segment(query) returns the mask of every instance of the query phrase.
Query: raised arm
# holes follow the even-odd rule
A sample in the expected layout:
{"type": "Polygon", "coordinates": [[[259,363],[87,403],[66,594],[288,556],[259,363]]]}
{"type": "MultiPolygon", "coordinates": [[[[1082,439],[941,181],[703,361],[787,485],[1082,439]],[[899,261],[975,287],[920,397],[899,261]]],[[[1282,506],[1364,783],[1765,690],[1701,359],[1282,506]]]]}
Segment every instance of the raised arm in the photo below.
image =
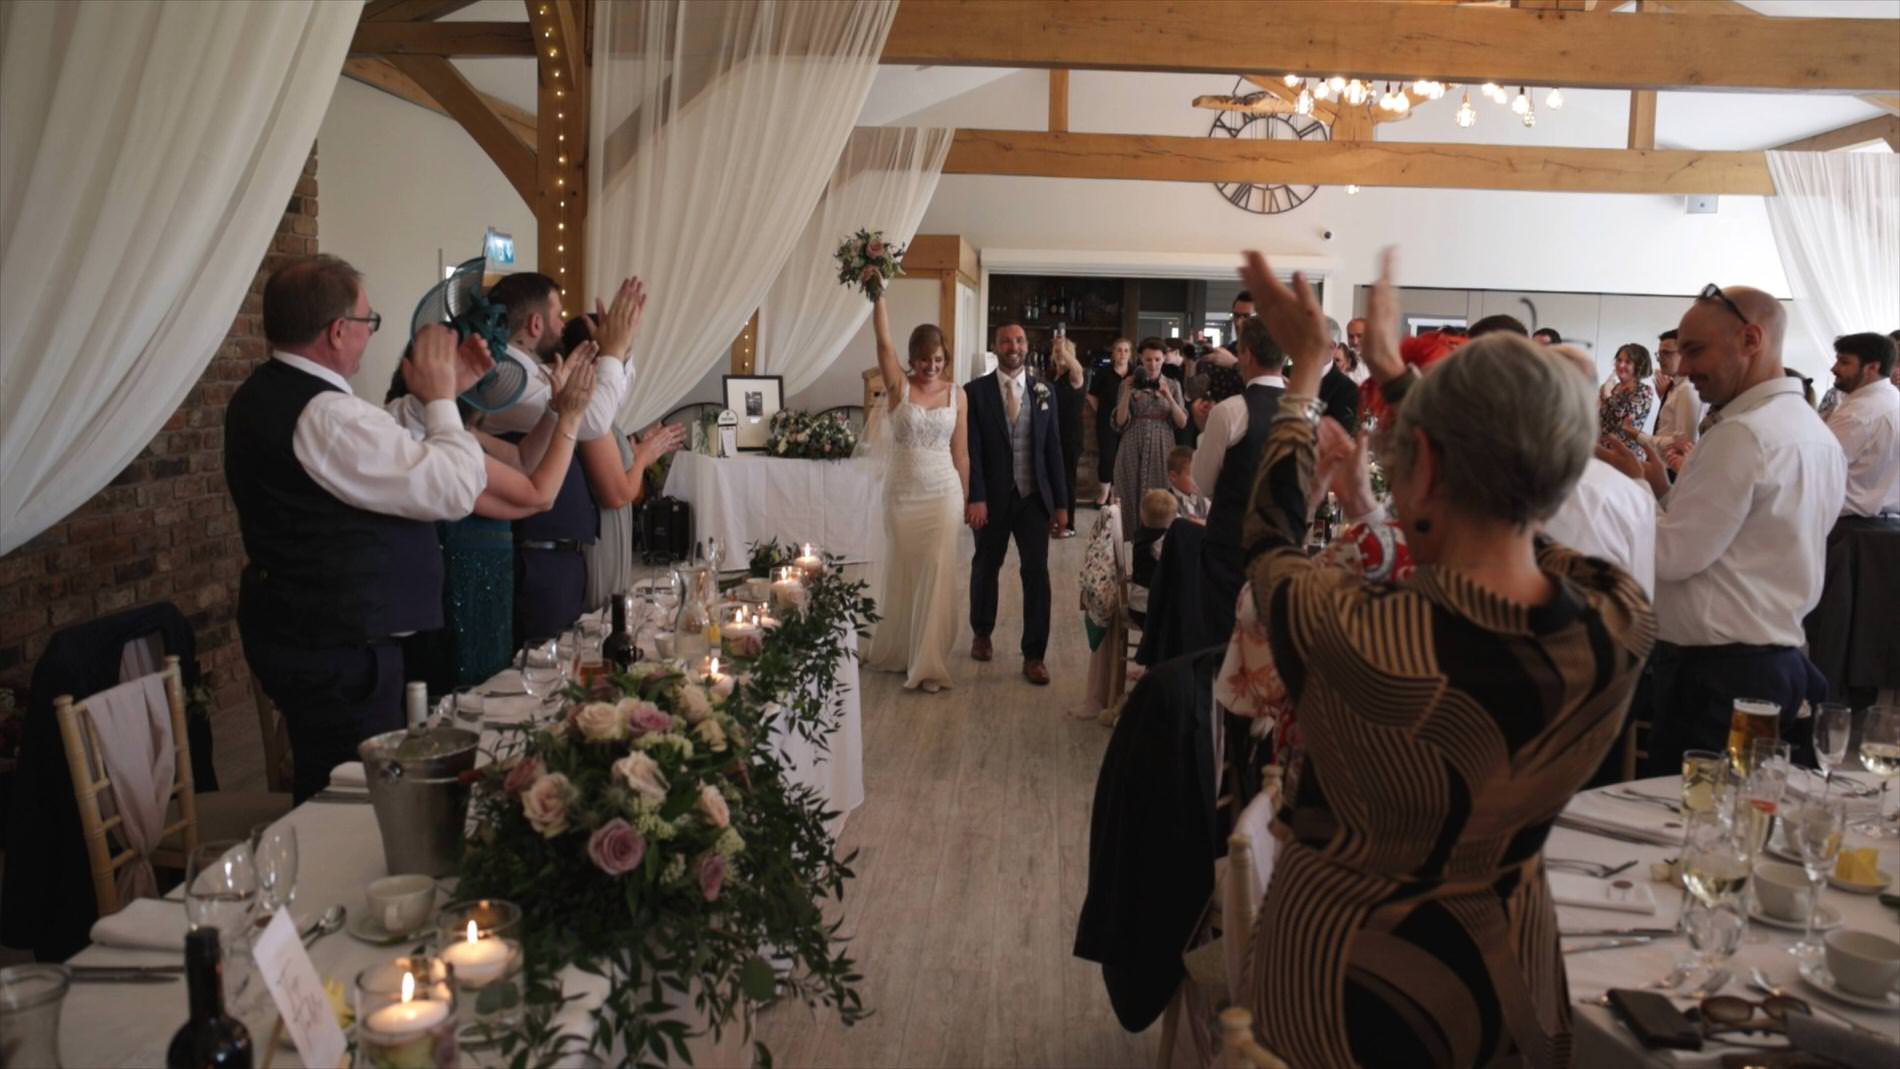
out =
{"type": "Polygon", "coordinates": [[[1125,428],[1129,420],[1129,406],[1132,393],[1133,373],[1124,378],[1120,384],[1116,406],[1112,418],[1112,422],[1117,429],[1125,428]]]}
{"type": "Polygon", "coordinates": [[[906,378],[899,361],[896,348],[891,335],[885,298],[880,294],[873,302],[873,320],[878,368],[885,387],[887,407],[894,412],[901,403],[906,378]]]}

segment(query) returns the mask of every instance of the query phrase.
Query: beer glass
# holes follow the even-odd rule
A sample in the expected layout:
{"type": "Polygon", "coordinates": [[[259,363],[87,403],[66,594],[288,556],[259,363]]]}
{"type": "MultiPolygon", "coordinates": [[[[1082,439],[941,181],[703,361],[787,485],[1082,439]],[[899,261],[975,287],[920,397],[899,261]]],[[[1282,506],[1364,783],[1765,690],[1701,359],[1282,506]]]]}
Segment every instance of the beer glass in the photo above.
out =
{"type": "Polygon", "coordinates": [[[1775,739],[1779,737],[1779,724],[1780,708],[1775,702],[1757,699],[1738,698],[1734,702],[1726,750],[1736,773],[1744,776],[1752,770],[1753,744],[1756,739],[1775,739]]]}

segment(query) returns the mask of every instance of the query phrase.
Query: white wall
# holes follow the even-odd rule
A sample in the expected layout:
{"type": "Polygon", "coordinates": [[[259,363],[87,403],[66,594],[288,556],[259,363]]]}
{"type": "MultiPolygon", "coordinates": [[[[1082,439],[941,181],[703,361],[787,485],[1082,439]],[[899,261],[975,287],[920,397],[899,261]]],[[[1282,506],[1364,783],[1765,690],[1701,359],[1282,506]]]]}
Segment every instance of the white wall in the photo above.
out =
{"type": "Polygon", "coordinates": [[[514,235],[521,269],[533,268],[538,230],[528,207],[470,136],[454,121],[347,78],[341,78],[320,131],[319,224],[321,250],[344,258],[365,273],[371,304],[385,319],[352,383],[358,394],[380,403],[409,334],[409,323],[417,301],[439,279],[438,250],[451,264],[480,254],[483,233],[490,224],[514,235]]]}

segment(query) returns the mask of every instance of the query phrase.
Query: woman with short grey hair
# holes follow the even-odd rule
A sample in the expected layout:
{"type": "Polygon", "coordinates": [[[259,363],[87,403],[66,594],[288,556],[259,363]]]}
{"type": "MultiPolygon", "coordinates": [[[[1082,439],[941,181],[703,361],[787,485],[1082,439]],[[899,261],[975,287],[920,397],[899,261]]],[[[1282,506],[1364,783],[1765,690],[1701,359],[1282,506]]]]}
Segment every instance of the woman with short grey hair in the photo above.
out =
{"type": "Polygon", "coordinates": [[[1517,335],[1487,334],[1446,357],[1424,378],[1401,363],[1389,257],[1369,305],[1364,359],[1394,412],[1384,423],[1379,450],[1416,569],[1409,581],[1376,583],[1308,558],[1302,549],[1317,450],[1346,451],[1363,481],[1366,444],[1321,421],[1318,385],[1332,354],[1323,312],[1301,276],[1290,291],[1253,252],[1243,274],[1293,369],[1259,461],[1247,535],[1251,596],[1298,721],[1298,742],[1285,759],[1276,833],[1282,845],[1251,939],[1252,1005],[1263,1043],[1292,1065],[1568,1065],[1570,1036],[1563,961],[1541,852],[1550,825],[1614,742],[1654,636],[1654,618],[1638,584],[1616,568],[1536,537],[1537,525],[1561,504],[1590,458],[1597,431],[1593,384],[1554,356],[1517,335]]]}

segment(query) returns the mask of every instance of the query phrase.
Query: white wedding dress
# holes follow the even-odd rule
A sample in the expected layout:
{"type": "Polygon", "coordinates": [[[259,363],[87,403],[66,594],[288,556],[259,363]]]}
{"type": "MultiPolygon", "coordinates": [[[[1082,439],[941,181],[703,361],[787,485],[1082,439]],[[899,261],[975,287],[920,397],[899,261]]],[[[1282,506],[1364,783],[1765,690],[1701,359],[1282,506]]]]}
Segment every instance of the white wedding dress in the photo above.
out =
{"type": "Polygon", "coordinates": [[[885,518],[887,549],[877,607],[880,617],[869,656],[872,668],[907,672],[905,688],[949,687],[948,661],[957,632],[957,544],[963,516],[963,490],[950,450],[962,391],[952,384],[947,405],[925,410],[908,401],[909,382],[904,383],[897,408],[887,412],[891,434],[885,481],[885,518]]]}

